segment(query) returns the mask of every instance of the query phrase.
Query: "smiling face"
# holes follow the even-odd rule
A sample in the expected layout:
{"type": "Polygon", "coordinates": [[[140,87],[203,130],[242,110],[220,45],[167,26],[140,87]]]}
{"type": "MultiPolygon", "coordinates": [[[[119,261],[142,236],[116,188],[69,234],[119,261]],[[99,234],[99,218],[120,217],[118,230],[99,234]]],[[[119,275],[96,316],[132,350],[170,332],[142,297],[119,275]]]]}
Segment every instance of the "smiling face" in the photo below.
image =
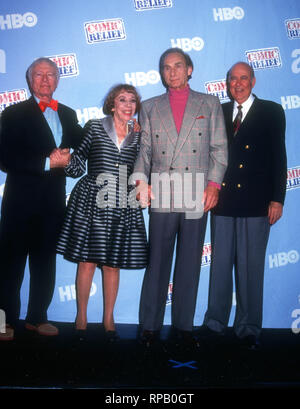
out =
{"type": "Polygon", "coordinates": [[[230,75],[229,82],[229,86],[232,97],[236,100],[238,104],[241,104],[247,100],[250,95],[253,88],[256,82],[255,77],[251,78],[251,72],[249,67],[245,64],[238,64],[233,67],[230,75]]]}
{"type": "Polygon", "coordinates": [[[179,90],[185,88],[187,85],[189,76],[192,74],[193,68],[189,66],[188,67],[184,58],[181,54],[174,52],[176,53],[171,53],[166,56],[163,65],[163,76],[164,80],[168,87],[175,90],[179,90]]]}
{"type": "Polygon", "coordinates": [[[115,119],[117,119],[122,122],[126,122],[132,118],[135,115],[137,106],[137,102],[136,98],[134,94],[126,91],[125,90],[121,90],[119,94],[115,97],[114,102],[114,108],[112,108],[112,111],[115,119]]]}
{"type": "Polygon", "coordinates": [[[53,94],[58,84],[57,72],[56,72],[55,68],[46,62],[42,62],[35,65],[32,70],[31,87],[33,92],[36,97],[47,102],[51,100],[53,94]]]}

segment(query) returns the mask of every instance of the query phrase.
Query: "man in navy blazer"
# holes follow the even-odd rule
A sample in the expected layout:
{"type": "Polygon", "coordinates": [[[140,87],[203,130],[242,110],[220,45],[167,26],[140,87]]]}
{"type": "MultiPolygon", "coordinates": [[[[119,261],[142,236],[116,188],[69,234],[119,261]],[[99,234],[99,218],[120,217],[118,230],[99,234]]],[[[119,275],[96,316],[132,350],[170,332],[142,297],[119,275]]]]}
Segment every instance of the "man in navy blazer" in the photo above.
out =
{"type": "Polygon", "coordinates": [[[215,335],[223,333],[228,324],[232,303],[233,284],[232,271],[234,266],[235,272],[236,300],[236,310],[234,324],[234,330],[241,343],[252,348],[258,347],[262,324],[264,267],[266,249],[271,225],[277,222],[282,214],[286,188],[287,162],[285,144],[285,117],[283,109],[280,105],[271,101],[262,100],[251,94],[256,81],[253,69],[247,63],[241,62],[235,64],[229,71],[227,76],[228,90],[233,101],[222,105],[229,142],[229,150],[228,165],[222,185],[217,206],[212,210],[211,227],[212,255],[210,278],[208,307],[203,324],[215,335]],[[236,132],[234,128],[234,120],[240,109],[242,115],[241,122],[236,132]]]}
{"type": "Polygon", "coordinates": [[[69,161],[69,149],[78,146],[82,136],[82,129],[78,124],[75,111],[53,100],[52,96],[58,84],[59,78],[59,71],[55,63],[46,58],[40,58],[32,63],[25,74],[32,96],[26,101],[10,106],[3,111],[1,118],[0,151],[0,162],[1,170],[7,173],[2,203],[0,226],[0,307],[6,314],[6,332],[0,334],[0,340],[10,340],[14,338],[14,329],[18,322],[20,311],[20,290],[23,279],[25,265],[28,257],[30,273],[30,284],[28,305],[25,328],[36,331],[43,335],[57,335],[58,329],[47,321],[47,310],[52,299],[55,282],[56,252],[56,241],[64,215],[65,205],[65,176],[63,168],[69,161]]]}

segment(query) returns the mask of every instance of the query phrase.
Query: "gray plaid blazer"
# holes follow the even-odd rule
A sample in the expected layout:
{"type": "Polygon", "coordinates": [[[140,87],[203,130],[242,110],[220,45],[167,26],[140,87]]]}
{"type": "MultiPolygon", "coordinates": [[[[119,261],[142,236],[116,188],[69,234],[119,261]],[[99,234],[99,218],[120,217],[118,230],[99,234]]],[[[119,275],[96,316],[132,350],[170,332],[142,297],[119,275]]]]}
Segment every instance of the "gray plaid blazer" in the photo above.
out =
{"type": "Polygon", "coordinates": [[[190,90],[181,128],[178,136],[170,105],[168,93],[148,99],[142,103],[139,119],[141,127],[141,142],[140,151],[135,164],[134,173],[134,180],[142,179],[151,184],[156,199],[151,203],[151,211],[168,212],[194,212],[203,208],[202,199],[203,190],[209,181],[221,184],[227,165],[227,139],[222,109],[218,98],[210,95],[190,90]]]}

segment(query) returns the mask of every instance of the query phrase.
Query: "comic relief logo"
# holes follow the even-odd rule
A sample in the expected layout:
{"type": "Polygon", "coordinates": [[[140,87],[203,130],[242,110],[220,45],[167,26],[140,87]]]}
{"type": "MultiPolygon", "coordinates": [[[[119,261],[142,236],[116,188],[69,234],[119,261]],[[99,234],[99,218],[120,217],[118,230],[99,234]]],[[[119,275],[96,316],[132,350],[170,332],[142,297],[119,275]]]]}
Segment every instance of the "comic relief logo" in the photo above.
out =
{"type": "Polygon", "coordinates": [[[300,187],[300,166],[292,168],[290,168],[288,169],[287,174],[287,187],[286,185],[287,190],[291,190],[300,187]]]}
{"type": "Polygon", "coordinates": [[[171,305],[172,301],[173,284],[174,283],[170,282],[168,287],[168,291],[166,305],[171,305]]]}
{"type": "Polygon", "coordinates": [[[134,0],[135,8],[137,11],[141,11],[153,9],[167,8],[172,7],[172,0],[134,0]]]}
{"type": "Polygon", "coordinates": [[[0,93],[0,113],[7,107],[14,104],[18,103],[27,99],[27,91],[24,89],[18,89],[20,90],[5,91],[0,93]]]}
{"type": "Polygon", "coordinates": [[[126,36],[124,22],[120,17],[116,19],[102,20],[84,23],[84,27],[86,36],[87,43],[92,44],[100,42],[122,40],[126,39],[126,36]]]}
{"type": "Polygon", "coordinates": [[[287,34],[290,39],[295,39],[300,38],[300,19],[292,19],[290,20],[286,20],[285,23],[287,31],[287,34]]]}
{"type": "Polygon", "coordinates": [[[202,260],[202,267],[205,266],[209,265],[211,262],[211,243],[207,243],[203,245],[202,260]]]}
{"type": "Polygon", "coordinates": [[[207,94],[213,95],[218,97],[221,103],[222,102],[226,102],[230,100],[227,94],[227,88],[226,81],[227,80],[224,79],[220,80],[216,80],[208,82],[205,83],[205,89],[207,94]]]}
{"type": "Polygon", "coordinates": [[[75,76],[79,75],[79,71],[76,56],[75,54],[61,54],[63,55],[50,56],[49,59],[51,59],[57,66],[59,70],[61,78],[75,76]]]}
{"type": "MultiPolygon", "coordinates": [[[[211,259],[211,243],[207,243],[203,245],[202,260],[202,267],[210,265],[211,259]]],[[[174,283],[170,282],[168,287],[168,291],[166,305],[171,305],[172,301],[173,285],[173,284],[174,283]]]]}
{"type": "Polygon", "coordinates": [[[260,69],[271,68],[280,68],[282,65],[280,51],[278,47],[274,47],[272,48],[267,48],[263,49],[251,50],[245,52],[248,62],[254,70],[260,69]]]}

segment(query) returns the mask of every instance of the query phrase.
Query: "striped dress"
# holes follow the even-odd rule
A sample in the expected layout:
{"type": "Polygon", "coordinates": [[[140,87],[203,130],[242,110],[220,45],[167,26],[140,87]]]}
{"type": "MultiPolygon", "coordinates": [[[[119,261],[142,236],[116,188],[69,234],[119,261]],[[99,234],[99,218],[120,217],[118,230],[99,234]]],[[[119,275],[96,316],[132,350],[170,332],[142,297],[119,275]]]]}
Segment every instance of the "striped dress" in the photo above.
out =
{"type": "Polygon", "coordinates": [[[127,136],[119,149],[117,145],[117,138],[114,128],[112,117],[108,116],[100,120],[90,120],[85,126],[85,135],[80,146],[71,156],[71,161],[65,170],[67,175],[74,178],[84,175],[77,183],[73,189],[69,199],[64,222],[57,246],[57,252],[64,255],[66,259],[76,262],[83,261],[95,262],[99,266],[103,265],[128,269],[140,269],[146,266],[148,253],[146,231],[142,211],[135,198],[134,188],[128,184],[128,179],[132,172],[134,164],[139,149],[140,133],[131,132],[127,136]],[[87,173],[85,176],[86,166],[87,160],[87,173]]]}

